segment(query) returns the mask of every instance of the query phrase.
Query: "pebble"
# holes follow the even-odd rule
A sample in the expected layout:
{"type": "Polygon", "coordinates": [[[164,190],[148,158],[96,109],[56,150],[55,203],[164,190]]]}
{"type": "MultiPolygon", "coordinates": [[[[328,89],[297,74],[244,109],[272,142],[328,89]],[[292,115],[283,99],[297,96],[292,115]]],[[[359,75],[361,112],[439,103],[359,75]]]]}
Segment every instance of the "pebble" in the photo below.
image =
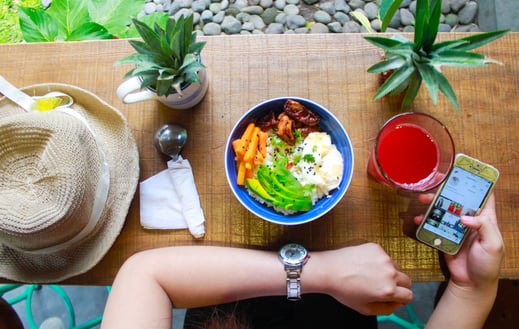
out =
{"type": "Polygon", "coordinates": [[[471,23],[475,18],[477,14],[477,9],[478,7],[476,2],[472,1],[470,1],[459,11],[458,15],[460,24],[467,25],[471,23]]]}
{"type": "Polygon", "coordinates": [[[329,33],[330,31],[328,27],[325,24],[321,23],[313,23],[311,27],[309,32],[312,33],[329,33]]]}
{"type": "Polygon", "coordinates": [[[269,24],[265,31],[266,34],[283,34],[284,32],[284,25],[280,23],[273,23],[269,24]]]}
{"type": "Polygon", "coordinates": [[[319,23],[326,24],[328,24],[332,22],[332,17],[327,12],[320,10],[316,12],[315,11],[314,17],[313,15],[315,21],[319,23]]]}
{"type": "MultiPolygon", "coordinates": [[[[201,35],[239,34],[328,33],[353,33],[363,32],[367,30],[349,13],[353,10],[363,13],[368,19],[373,30],[380,31],[381,22],[378,16],[378,1],[372,0],[146,0],[144,9],[139,16],[151,14],[155,12],[167,12],[174,17],[194,13],[195,29],[201,35]]],[[[442,0],[442,16],[439,31],[444,32],[454,31],[461,32],[466,31],[473,32],[480,31],[477,22],[478,5],[476,0],[442,0]]],[[[403,0],[398,10],[392,19],[386,32],[413,32],[417,0],[403,0]]],[[[52,0],[42,0],[42,5],[49,6],[52,0]]]]}

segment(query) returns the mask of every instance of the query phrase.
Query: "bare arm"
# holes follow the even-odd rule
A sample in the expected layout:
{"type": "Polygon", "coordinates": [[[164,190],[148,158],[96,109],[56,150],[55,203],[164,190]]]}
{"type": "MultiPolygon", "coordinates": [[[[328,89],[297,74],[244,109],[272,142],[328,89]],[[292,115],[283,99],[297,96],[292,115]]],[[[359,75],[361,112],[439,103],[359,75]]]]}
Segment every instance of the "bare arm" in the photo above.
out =
{"type": "MultiPolygon", "coordinates": [[[[497,223],[494,196],[491,196],[485,207],[479,216],[474,217],[464,216],[461,221],[472,229],[470,234],[458,254],[454,256],[445,255],[445,259],[451,275],[448,285],[441,299],[433,313],[427,325],[426,329],[447,328],[458,328],[473,329],[482,328],[495,300],[498,284],[500,267],[504,252],[504,244],[497,223]]],[[[431,196],[423,196],[423,201],[427,201],[431,196]]],[[[417,217],[415,221],[419,222],[421,218],[417,217]]]]}
{"type": "MultiPolygon", "coordinates": [[[[256,250],[218,247],[172,247],[146,251],[132,256],[121,268],[112,287],[103,318],[102,329],[113,328],[171,328],[171,307],[187,308],[211,305],[261,296],[286,295],[286,275],[276,253],[256,250]]],[[[363,245],[322,252],[310,252],[311,257],[301,275],[303,293],[319,292],[329,294],[344,304],[365,314],[387,314],[392,312],[398,307],[411,301],[410,279],[398,269],[396,265],[378,245],[372,244],[363,245]]]]}

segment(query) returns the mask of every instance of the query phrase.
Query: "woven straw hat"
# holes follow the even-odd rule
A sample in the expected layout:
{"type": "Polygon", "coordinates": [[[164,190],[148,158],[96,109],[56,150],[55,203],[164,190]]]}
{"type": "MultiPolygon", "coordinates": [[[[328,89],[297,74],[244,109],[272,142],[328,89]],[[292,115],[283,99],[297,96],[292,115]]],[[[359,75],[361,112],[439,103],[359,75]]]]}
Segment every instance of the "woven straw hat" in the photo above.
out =
{"type": "Polygon", "coordinates": [[[136,143],[125,119],[119,111],[86,90],[65,84],[44,84],[30,86],[22,90],[30,96],[40,96],[52,91],[62,92],[71,96],[75,102],[69,109],[44,112],[27,112],[6,98],[0,98],[0,276],[15,281],[46,283],[60,281],[87,271],[99,262],[112,245],[122,228],[137,186],[139,174],[139,161],[136,143]]]}

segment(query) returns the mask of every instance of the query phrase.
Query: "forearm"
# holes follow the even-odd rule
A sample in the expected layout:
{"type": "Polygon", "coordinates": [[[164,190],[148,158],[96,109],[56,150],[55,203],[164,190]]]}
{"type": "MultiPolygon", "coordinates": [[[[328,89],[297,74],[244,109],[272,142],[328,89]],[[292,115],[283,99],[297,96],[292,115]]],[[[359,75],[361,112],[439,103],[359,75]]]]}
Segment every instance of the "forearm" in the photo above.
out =
{"type": "Polygon", "coordinates": [[[497,291],[497,281],[480,287],[460,287],[450,281],[447,287],[427,324],[426,329],[437,329],[454,328],[475,329],[482,328],[494,303],[497,291]]]}
{"type": "MultiPolygon", "coordinates": [[[[171,328],[171,307],[188,308],[213,305],[262,296],[286,296],[286,274],[276,252],[247,249],[212,247],[174,247],[145,251],[131,257],[121,268],[113,285],[105,310],[102,329],[125,328],[171,328]]],[[[411,283],[408,277],[397,269],[394,263],[379,245],[372,244],[362,245],[321,252],[310,252],[311,257],[303,268],[301,276],[302,293],[321,293],[330,295],[342,303],[364,314],[388,314],[401,305],[409,302],[412,298],[411,283]],[[371,270],[377,268],[376,272],[371,270]]]]}
{"type": "Polygon", "coordinates": [[[116,278],[106,306],[102,328],[136,328],[151,327],[151,323],[157,324],[157,328],[171,328],[171,307],[187,308],[211,305],[260,296],[286,294],[285,273],[275,253],[255,250],[212,247],[172,247],[146,251],[133,256],[123,265],[116,278]]]}

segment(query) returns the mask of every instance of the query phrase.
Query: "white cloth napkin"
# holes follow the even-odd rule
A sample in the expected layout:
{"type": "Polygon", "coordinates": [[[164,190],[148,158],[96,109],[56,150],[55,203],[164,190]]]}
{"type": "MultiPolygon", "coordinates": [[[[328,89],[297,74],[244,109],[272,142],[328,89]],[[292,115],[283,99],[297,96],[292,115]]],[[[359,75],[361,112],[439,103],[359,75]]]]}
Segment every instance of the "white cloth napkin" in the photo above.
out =
{"type": "Polygon", "coordinates": [[[205,234],[205,219],[194,180],[191,166],[188,160],[184,159],[180,156],[178,160],[172,160],[168,161],[168,168],[157,174],[145,180],[140,183],[140,217],[141,225],[147,229],[183,229],[188,228],[191,234],[196,238],[202,238],[205,234]]]}

